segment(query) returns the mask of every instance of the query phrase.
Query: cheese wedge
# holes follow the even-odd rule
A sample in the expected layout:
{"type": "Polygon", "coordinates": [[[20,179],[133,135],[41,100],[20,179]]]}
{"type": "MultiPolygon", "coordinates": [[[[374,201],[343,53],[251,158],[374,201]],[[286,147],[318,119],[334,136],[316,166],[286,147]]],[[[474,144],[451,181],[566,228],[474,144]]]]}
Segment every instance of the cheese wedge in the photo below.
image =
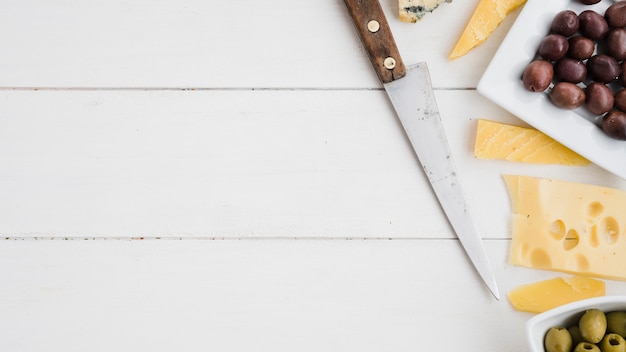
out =
{"type": "Polygon", "coordinates": [[[401,21],[414,23],[417,22],[423,18],[423,16],[435,10],[440,4],[453,2],[450,0],[398,0],[399,10],[399,16],[401,21]]]}
{"type": "Polygon", "coordinates": [[[481,0],[471,16],[469,21],[457,42],[448,57],[449,61],[455,59],[464,55],[477,46],[483,43],[500,24],[509,13],[524,4],[527,0],[481,0]]]}
{"type": "Polygon", "coordinates": [[[557,164],[575,166],[581,166],[590,165],[589,161],[536,129],[523,127],[480,119],[477,126],[474,157],[484,159],[495,159],[538,164],[557,164]]]}
{"type": "Polygon", "coordinates": [[[512,228],[512,239],[509,256],[509,263],[531,268],[557,271],[616,280],[626,280],[626,191],[599,186],[526,176],[505,175],[504,177],[511,200],[513,213],[512,228]]]}
{"type": "Polygon", "coordinates": [[[606,294],[605,284],[603,281],[581,276],[574,276],[565,278],[560,277],[519,286],[508,293],[508,298],[513,307],[517,310],[526,312],[537,313],[541,313],[565,304],[584,299],[603,296],[606,294]]]}

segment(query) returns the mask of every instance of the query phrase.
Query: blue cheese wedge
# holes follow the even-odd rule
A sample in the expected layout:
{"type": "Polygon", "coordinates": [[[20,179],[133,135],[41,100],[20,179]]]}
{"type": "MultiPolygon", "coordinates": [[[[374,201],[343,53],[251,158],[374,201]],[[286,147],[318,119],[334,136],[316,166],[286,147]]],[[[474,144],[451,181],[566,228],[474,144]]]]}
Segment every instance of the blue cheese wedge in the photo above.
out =
{"type": "Polygon", "coordinates": [[[440,4],[453,2],[451,0],[398,0],[399,8],[399,16],[401,21],[414,23],[422,19],[424,15],[435,10],[440,4]]]}

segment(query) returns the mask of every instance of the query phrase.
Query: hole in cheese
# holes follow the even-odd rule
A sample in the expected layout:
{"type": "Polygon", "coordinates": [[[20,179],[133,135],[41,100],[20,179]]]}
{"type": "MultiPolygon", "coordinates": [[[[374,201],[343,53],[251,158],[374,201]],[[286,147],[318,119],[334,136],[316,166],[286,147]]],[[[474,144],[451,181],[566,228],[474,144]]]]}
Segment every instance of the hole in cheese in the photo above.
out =
{"type": "Polygon", "coordinates": [[[554,221],[550,224],[549,230],[548,230],[550,234],[555,240],[559,241],[563,239],[565,235],[566,231],[565,225],[563,221],[559,219],[554,221]]]}
{"type": "Polygon", "coordinates": [[[590,245],[595,248],[597,248],[600,244],[600,242],[598,232],[597,225],[593,225],[591,228],[590,235],[590,245]]]}
{"type": "Polygon", "coordinates": [[[522,245],[520,249],[520,256],[524,258],[527,258],[529,254],[530,250],[530,246],[526,243],[522,245]]]}
{"type": "Polygon", "coordinates": [[[589,261],[585,255],[580,254],[575,257],[575,259],[573,265],[574,271],[582,273],[585,273],[589,271],[589,261]]]}
{"type": "Polygon", "coordinates": [[[618,242],[620,229],[618,221],[613,217],[609,217],[603,218],[600,224],[600,232],[599,234],[603,241],[608,244],[614,244],[618,242]]]}
{"type": "Polygon", "coordinates": [[[587,212],[590,217],[595,218],[599,217],[599,216],[602,212],[604,210],[604,206],[599,202],[593,202],[588,205],[587,212]]]}
{"type": "Polygon", "coordinates": [[[536,249],[533,249],[530,255],[530,260],[531,262],[534,267],[548,269],[552,267],[552,265],[551,260],[549,256],[544,250],[539,248],[534,248],[536,249]]]}
{"type": "Polygon", "coordinates": [[[567,233],[567,234],[564,241],[563,242],[563,248],[566,250],[571,250],[578,246],[580,239],[580,237],[578,233],[579,232],[574,229],[570,229],[567,233]]]}

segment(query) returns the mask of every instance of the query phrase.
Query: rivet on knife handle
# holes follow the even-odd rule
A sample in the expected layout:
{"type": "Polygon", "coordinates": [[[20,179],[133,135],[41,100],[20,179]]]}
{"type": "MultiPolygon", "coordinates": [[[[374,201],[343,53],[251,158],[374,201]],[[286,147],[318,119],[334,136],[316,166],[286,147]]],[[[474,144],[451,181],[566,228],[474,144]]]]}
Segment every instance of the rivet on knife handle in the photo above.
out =
{"type": "Polygon", "coordinates": [[[383,83],[389,83],[397,79],[404,77],[406,73],[406,69],[400,55],[391,31],[379,1],[349,0],[344,0],[350,14],[377,75],[383,83]]]}

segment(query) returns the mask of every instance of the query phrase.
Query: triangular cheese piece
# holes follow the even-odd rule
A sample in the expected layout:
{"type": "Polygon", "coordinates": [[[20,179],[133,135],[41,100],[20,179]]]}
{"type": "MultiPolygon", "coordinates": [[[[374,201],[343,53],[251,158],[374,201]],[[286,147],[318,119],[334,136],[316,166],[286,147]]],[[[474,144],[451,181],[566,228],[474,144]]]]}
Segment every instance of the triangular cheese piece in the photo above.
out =
{"type": "Polygon", "coordinates": [[[483,43],[500,24],[509,13],[524,4],[527,0],[481,0],[472,15],[462,34],[448,57],[449,61],[455,59],[464,55],[477,46],[483,43]]]}
{"type": "Polygon", "coordinates": [[[474,157],[484,159],[498,159],[519,162],[538,164],[556,164],[572,166],[585,166],[591,164],[588,160],[541,132],[533,128],[529,128],[480,119],[477,126],[474,157]]]}

